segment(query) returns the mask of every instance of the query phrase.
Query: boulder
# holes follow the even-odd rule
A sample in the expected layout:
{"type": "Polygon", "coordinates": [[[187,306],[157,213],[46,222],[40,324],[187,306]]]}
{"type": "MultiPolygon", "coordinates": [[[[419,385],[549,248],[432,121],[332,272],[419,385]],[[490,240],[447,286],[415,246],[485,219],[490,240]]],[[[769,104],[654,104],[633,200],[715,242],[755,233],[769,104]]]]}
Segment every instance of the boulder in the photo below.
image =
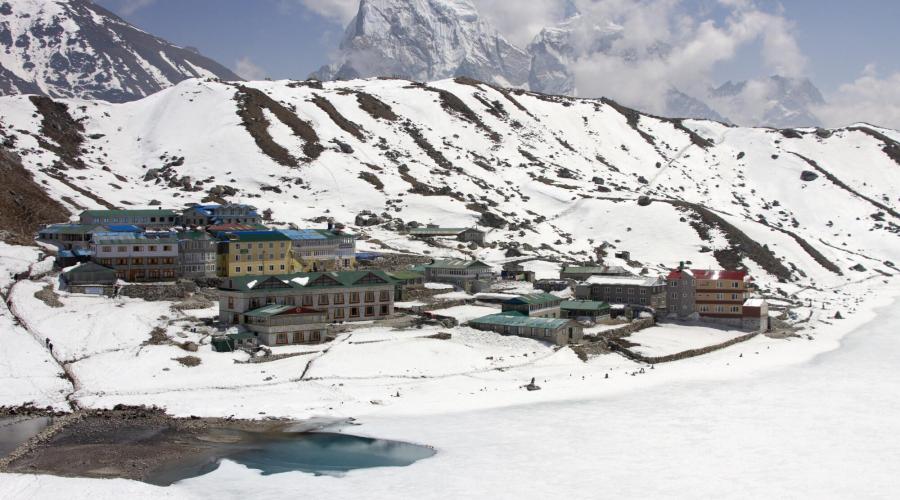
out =
{"type": "Polygon", "coordinates": [[[801,180],[808,182],[816,180],[819,176],[816,172],[805,170],[801,173],[801,180]]]}

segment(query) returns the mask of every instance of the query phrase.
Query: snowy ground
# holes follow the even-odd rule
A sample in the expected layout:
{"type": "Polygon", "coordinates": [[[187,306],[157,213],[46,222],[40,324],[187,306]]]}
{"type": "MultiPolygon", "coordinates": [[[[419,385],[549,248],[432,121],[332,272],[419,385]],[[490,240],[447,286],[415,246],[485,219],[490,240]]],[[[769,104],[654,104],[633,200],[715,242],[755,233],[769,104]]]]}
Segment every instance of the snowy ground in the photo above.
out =
{"type": "MultiPolygon", "coordinates": [[[[323,345],[276,348],[276,353],[297,352],[299,356],[261,364],[239,364],[247,355],[214,353],[207,344],[191,354],[174,345],[144,345],[154,327],[163,328],[174,341],[204,342],[203,334],[189,331],[195,318],[215,315],[215,308],[183,312],[172,310],[171,304],[59,294],[63,307],[50,307],[33,296],[48,280],[19,282],[10,293],[11,303],[33,333],[4,327],[0,335],[19,334],[15,360],[0,349],[1,404],[32,399],[63,407],[65,395],[72,390],[42,346],[43,335],[50,335],[78,382],[73,397],[85,407],[110,407],[120,403],[163,406],[173,415],[310,418],[314,417],[355,418],[362,424],[343,431],[433,445],[438,455],[405,468],[354,471],[339,478],[293,473],[259,478],[258,473],[228,462],[212,474],[163,489],[132,482],[0,475],[0,498],[199,497],[282,497],[284,491],[303,491],[313,498],[389,497],[442,498],[450,497],[545,498],[549,496],[586,497],[703,496],[817,496],[879,496],[897,484],[887,468],[900,453],[900,425],[889,418],[900,412],[900,381],[892,371],[900,342],[892,333],[900,326],[897,304],[900,288],[879,277],[831,290],[800,292],[813,306],[796,309],[799,317],[811,317],[800,337],[780,340],[761,336],[708,355],[660,365],[639,375],[640,365],[612,353],[581,362],[572,350],[521,337],[506,337],[462,327],[395,330],[376,326],[362,327],[323,345]],[[566,464],[564,477],[550,481],[536,462],[566,464]],[[189,354],[201,358],[201,365],[188,369],[174,359],[189,354]],[[521,389],[533,377],[543,390],[532,392],[521,389]],[[445,481],[448,469],[467,481],[445,481]],[[867,324],[881,305],[882,322],[867,324]],[[836,484],[842,465],[853,473],[836,484]],[[603,470],[603,482],[579,479],[594,476],[603,470]],[[428,337],[441,332],[452,333],[449,340],[428,337]],[[847,320],[828,319],[839,308],[847,320]],[[31,375],[24,382],[15,377],[26,371],[31,375]]],[[[635,335],[651,348],[681,350],[707,342],[696,326],[665,325],[635,335]]],[[[478,306],[445,309],[458,317],[497,309],[478,306]]]]}
{"type": "Polygon", "coordinates": [[[636,332],[627,337],[628,341],[640,345],[630,348],[634,351],[647,356],[663,356],[719,344],[726,342],[736,337],[747,335],[746,331],[719,328],[714,325],[704,324],[689,324],[661,323],[656,326],[636,332]]]}
{"type": "Polygon", "coordinates": [[[476,318],[500,312],[500,308],[472,305],[465,305],[461,306],[457,306],[444,309],[435,310],[431,311],[432,313],[455,318],[460,324],[476,318]]]}

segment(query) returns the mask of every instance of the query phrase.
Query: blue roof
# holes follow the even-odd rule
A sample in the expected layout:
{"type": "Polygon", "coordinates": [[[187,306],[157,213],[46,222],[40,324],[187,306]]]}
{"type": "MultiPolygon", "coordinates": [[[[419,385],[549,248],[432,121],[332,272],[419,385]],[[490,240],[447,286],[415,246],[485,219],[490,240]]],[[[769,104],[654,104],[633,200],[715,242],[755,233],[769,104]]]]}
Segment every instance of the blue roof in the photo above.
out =
{"type": "Polygon", "coordinates": [[[89,249],[88,249],[77,248],[73,250],[74,255],[79,256],[92,256],[93,252],[89,249]]]}
{"type": "Polygon", "coordinates": [[[358,259],[373,259],[378,257],[382,255],[381,254],[377,252],[359,252],[354,255],[358,259]]]}
{"type": "Polygon", "coordinates": [[[106,226],[109,230],[109,233],[119,233],[142,232],[143,230],[137,226],[133,225],[110,225],[106,226]]]}
{"type": "Polygon", "coordinates": [[[301,230],[278,230],[283,234],[292,240],[322,240],[327,238],[324,235],[317,231],[313,229],[303,229],[301,230]]]}
{"type": "Polygon", "coordinates": [[[70,250],[60,250],[58,253],[58,257],[67,258],[74,257],[74,253],[70,250]]]}

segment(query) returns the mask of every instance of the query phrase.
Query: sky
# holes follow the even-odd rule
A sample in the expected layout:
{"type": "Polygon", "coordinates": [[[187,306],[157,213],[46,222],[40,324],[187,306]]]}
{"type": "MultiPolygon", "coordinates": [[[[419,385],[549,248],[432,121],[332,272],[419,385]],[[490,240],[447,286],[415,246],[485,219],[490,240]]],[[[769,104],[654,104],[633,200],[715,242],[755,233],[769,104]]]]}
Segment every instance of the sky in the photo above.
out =
{"type": "MultiPolygon", "coordinates": [[[[652,97],[671,84],[694,95],[729,80],[761,80],[774,73],[809,77],[829,101],[829,108],[816,110],[829,124],[863,119],[900,128],[900,60],[894,51],[900,39],[895,23],[900,17],[900,0],[551,0],[473,0],[484,18],[522,48],[544,27],[559,21],[571,4],[589,19],[612,18],[633,34],[634,43],[643,43],[642,36],[662,39],[673,46],[674,56],[663,64],[623,66],[620,61],[596,55],[583,58],[575,73],[586,93],[618,97],[630,103],[645,97],[645,107],[653,109],[652,97]],[[637,79],[643,83],[642,96],[616,95],[637,79]]],[[[345,27],[356,11],[358,0],[94,0],[135,25],[181,46],[192,46],[247,78],[304,78],[334,57],[345,27]]]]}

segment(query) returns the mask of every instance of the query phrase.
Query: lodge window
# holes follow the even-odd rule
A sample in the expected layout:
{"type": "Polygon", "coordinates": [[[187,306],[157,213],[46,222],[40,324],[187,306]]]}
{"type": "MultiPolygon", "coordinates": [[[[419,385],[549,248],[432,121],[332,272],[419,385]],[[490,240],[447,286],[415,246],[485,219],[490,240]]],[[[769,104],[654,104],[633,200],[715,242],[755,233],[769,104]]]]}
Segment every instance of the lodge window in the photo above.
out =
{"type": "Polygon", "coordinates": [[[359,308],[357,307],[351,307],[350,310],[350,317],[359,317],[359,308]]]}
{"type": "Polygon", "coordinates": [[[734,281],[732,283],[732,288],[739,288],[740,284],[738,283],[740,282],[734,281]]]}
{"type": "Polygon", "coordinates": [[[319,331],[315,331],[311,333],[310,341],[317,342],[321,341],[321,334],[319,331]]]}
{"type": "Polygon", "coordinates": [[[717,284],[717,288],[723,288],[724,286],[724,282],[720,281],[718,281],[717,284]]]}
{"type": "Polygon", "coordinates": [[[320,305],[328,305],[329,303],[329,298],[327,294],[322,294],[319,296],[318,303],[320,305]]]}
{"type": "Polygon", "coordinates": [[[228,308],[229,309],[234,309],[234,297],[228,297],[228,302],[227,300],[228,308]]]}
{"type": "Polygon", "coordinates": [[[240,273],[241,271],[241,267],[236,265],[235,270],[236,273],[240,273]]]}
{"type": "Polygon", "coordinates": [[[731,312],[734,313],[736,313],[740,312],[740,307],[738,306],[732,306],[731,308],[731,312]]]}
{"type": "Polygon", "coordinates": [[[360,297],[358,292],[351,292],[350,295],[350,303],[359,303],[360,301],[360,297]]]}
{"type": "Polygon", "coordinates": [[[303,336],[302,332],[294,332],[293,335],[293,343],[298,344],[303,342],[303,336]]]}
{"type": "Polygon", "coordinates": [[[737,300],[739,297],[739,295],[735,293],[732,293],[731,296],[732,300],[737,300]]]}
{"type": "Polygon", "coordinates": [[[280,333],[282,334],[277,334],[276,339],[276,344],[278,345],[282,345],[287,344],[287,334],[285,333],[280,333]]]}
{"type": "Polygon", "coordinates": [[[375,292],[373,291],[369,291],[365,292],[365,302],[370,303],[374,302],[375,300],[375,292]]]}
{"type": "Polygon", "coordinates": [[[716,312],[724,312],[725,310],[724,306],[720,305],[717,305],[716,308],[716,312]]]}
{"type": "Polygon", "coordinates": [[[380,300],[383,301],[389,301],[390,297],[390,293],[386,290],[382,290],[380,293],[380,300]]]}
{"type": "Polygon", "coordinates": [[[387,305],[382,305],[381,308],[381,315],[388,315],[389,313],[389,309],[387,305]]]}
{"type": "Polygon", "coordinates": [[[335,309],[334,314],[334,318],[337,319],[343,319],[345,314],[345,310],[342,308],[338,308],[340,309],[335,309]]]}
{"type": "Polygon", "coordinates": [[[366,306],[365,309],[365,316],[370,317],[370,316],[374,316],[374,307],[372,306],[366,306]]]}
{"type": "Polygon", "coordinates": [[[258,270],[259,272],[263,272],[264,270],[264,266],[260,265],[259,267],[258,265],[258,270]]]}
{"type": "Polygon", "coordinates": [[[342,293],[337,293],[333,295],[333,299],[334,304],[344,304],[344,294],[342,293]]]}
{"type": "Polygon", "coordinates": [[[304,306],[312,306],[313,304],[313,296],[311,295],[304,295],[303,297],[302,295],[302,300],[301,304],[304,306]]]}

